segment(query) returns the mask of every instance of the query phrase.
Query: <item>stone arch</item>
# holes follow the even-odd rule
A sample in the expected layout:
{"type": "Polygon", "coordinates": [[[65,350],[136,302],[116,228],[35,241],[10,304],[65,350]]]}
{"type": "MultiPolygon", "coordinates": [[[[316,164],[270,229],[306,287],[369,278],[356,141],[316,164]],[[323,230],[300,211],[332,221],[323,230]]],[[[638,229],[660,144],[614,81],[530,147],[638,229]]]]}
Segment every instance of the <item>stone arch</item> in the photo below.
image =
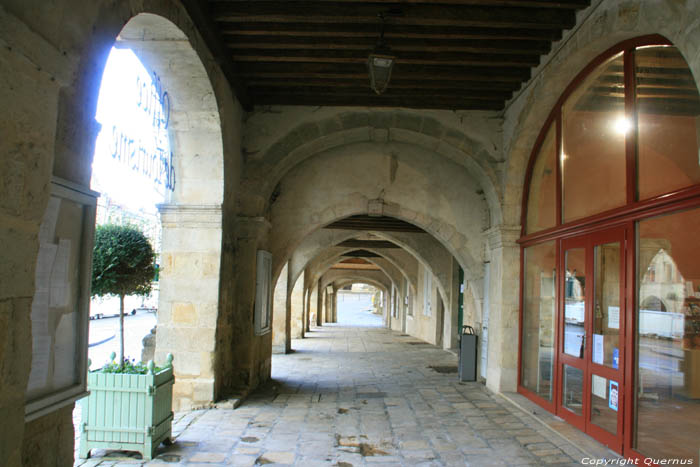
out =
{"type": "Polygon", "coordinates": [[[367,278],[363,278],[359,279],[355,278],[352,279],[348,278],[343,279],[339,279],[334,282],[335,286],[339,289],[349,284],[360,283],[365,283],[373,286],[379,290],[385,293],[389,293],[384,288],[384,286],[379,281],[375,281],[371,279],[367,278]]]}
{"type": "Polygon", "coordinates": [[[358,272],[338,271],[333,271],[325,277],[324,277],[321,283],[323,288],[338,281],[345,281],[344,284],[355,282],[366,282],[379,287],[386,293],[391,289],[391,279],[383,273],[378,271],[362,271],[358,272]],[[382,275],[387,280],[382,280],[382,275]]]}
{"type": "MultiPolygon", "coordinates": [[[[408,271],[405,265],[398,263],[383,251],[365,248],[365,250],[378,254],[381,258],[366,258],[367,261],[380,267],[392,280],[395,284],[400,285],[400,279],[406,278],[415,294],[417,290],[417,271],[408,271]],[[386,272],[387,266],[385,262],[394,267],[400,274],[386,272]]],[[[346,254],[354,250],[353,248],[337,248],[328,250],[318,257],[318,261],[311,263],[309,267],[312,282],[317,280],[346,254]]],[[[443,284],[439,284],[440,292],[445,296],[446,289],[443,284]]],[[[426,266],[431,272],[435,275],[430,266],[426,266]]]]}
{"type": "Polygon", "coordinates": [[[480,219],[485,207],[478,193],[473,190],[473,181],[452,162],[438,167],[429,166],[430,162],[420,158],[426,153],[420,148],[396,144],[380,147],[373,144],[361,143],[330,150],[295,167],[282,182],[282,191],[272,207],[271,220],[270,249],[273,255],[273,271],[279,271],[285,259],[291,255],[307,236],[334,221],[358,214],[367,214],[369,200],[383,194],[384,215],[403,220],[418,226],[437,239],[456,259],[468,275],[478,275],[481,268],[476,258],[480,258],[483,250],[482,224],[473,220],[480,219]],[[395,180],[387,184],[383,177],[394,156],[399,160],[395,180]],[[428,188],[439,183],[455,185],[449,194],[431,192],[428,188]]]}
{"type": "Polygon", "coordinates": [[[305,109],[293,111],[303,113],[286,119],[296,122],[303,120],[294,127],[278,118],[273,120],[276,128],[282,126],[287,130],[281,137],[273,141],[266,139],[267,129],[252,116],[247,123],[250,130],[244,143],[248,157],[239,197],[239,211],[245,215],[258,215],[266,209],[269,199],[281,179],[297,165],[319,153],[351,144],[373,142],[379,145],[398,143],[408,144],[422,148],[433,157],[452,161],[468,172],[484,195],[492,222],[498,225],[501,221],[501,194],[498,167],[501,160],[498,149],[501,140],[495,137],[489,141],[483,140],[484,128],[476,124],[471,128],[463,123],[456,114],[439,112],[415,112],[407,110],[340,110],[324,109],[320,112],[304,113],[305,109]]]}
{"type": "Polygon", "coordinates": [[[228,341],[225,320],[219,315],[220,291],[219,274],[222,269],[222,205],[225,201],[224,179],[235,180],[241,153],[236,140],[241,109],[223,72],[181,2],[166,0],[146,0],[93,5],[94,22],[86,22],[86,30],[75,35],[85,43],[76,49],[83,51],[76,62],[75,79],[66,83],[60,95],[53,174],[81,185],[89,187],[95,139],[99,130],[93,119],[102,76],[108,53],[120,33],[146,66],[159,75],[171,97],[171,142],[177,169],[175,193],[161,208],[163,231],[158,329],[156,341],[156,361],[163,361],[168,352],[175,354],[177,381],[174,389],[176,410],[212,402],[221,390],[221,367],[232,364],[233,357],[226,355],[216,359],[217,346],[228,341]]]}
{"type": "Polygon", "coordinates": [[[525,90],[510,102],[505,114],[504,133],[504,149],[505,161],[503,207],[504,225],[520,225],[523,190],[528,164],[533,147],[545,121],[559,98],[578,73],[599,55],[622,41],[646,35],[659,34],[671,41],[685,58],[695,78],[696,84],[700,89],[700,31],[695,20],[700,14],[700,7],[697,3],[683,4],[669,0],[641,0],[632,5],[611,0],[606,0],[599,4],[571,37],[565,39],[567,44],[560,50],[556,51],[549,62],[544,61],[535,71],[533,79],[525,90]]]}
{"type": "MultiPolygon", "coordinates": [[[[428,234],[423,234],[391,232],[367,231],[375,236],[390,241],[409,253],[419,262],[431,270],[438,280],[444,284],[448,281],[447,273],[452,256],[441,243],[428,234]]],[[[312,233],[303,240],[294,252],[290,260],[292,267],[292,276],[297,276],[327,250],[346,240],[361,236],[366,231],[342,230],[329,230],[319,229],[312,233]]],[[[406,274],[415,293],[417,280],[409,278],[414,274],[406,274]]],[[[385,252],[371,250],[376,253],[385,256],[385,252]]],[[[288,263],[283,259],[279,262],[283,265],[288,263]]],[[[274,276],[276,282],[279,272],[274,276]]]]}
{"type": "MultiPolygon", "coordinates": [[[[405,277],[401,271],[389,261],[383,258],[369,258],[366,260],[379,268],[379,271],[374,270],[376,272],[380,272],[388,278],[391,284],[399,284],[401,279],[405,277]]],[[[320,265],[318,269],[313,272],[315,277],[319,280],[322,280],[324,276],[331,272],[340,271],[347,271],[345,270],[333,270],[332,267],[337,262],[338,256],[325,262],[324,264],[320,265]]],[[[368,272],[372,270],[367,270],[368,272]]]]}

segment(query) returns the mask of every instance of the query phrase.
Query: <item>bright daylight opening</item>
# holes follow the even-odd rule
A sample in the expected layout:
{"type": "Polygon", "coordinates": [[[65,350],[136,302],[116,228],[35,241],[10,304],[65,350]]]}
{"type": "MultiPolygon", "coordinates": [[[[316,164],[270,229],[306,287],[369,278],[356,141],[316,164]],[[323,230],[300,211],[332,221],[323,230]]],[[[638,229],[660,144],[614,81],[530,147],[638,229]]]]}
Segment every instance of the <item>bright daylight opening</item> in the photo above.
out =
{"type": "MultiPolygon", "coordinates": [[[[160,252],[161,230],[156,205],[166,201],[175,184],[175,177],[168,135],[170,100],[157,75],[149,73],[131,49],[113,47],[106,64],[100,90],[95,118],[102,126],[96,141],[91,183],[91,188],[99,193],[96,220],[98,226],[107,224],[132,225],[145,234],[158,256],[160,252]]],[[[119,297],[109,296],[92,298],[89,356],[95,367],[107,362],[111,352],[118,352],[118,320],[101,318],[117,318],[119,313],[119,297]]],[[[125,357],[139,361],[141,357],[142,340],[155,325],[158,300],[158,287],[155,281],[150,296],[126,296],[124,310],[129,317],[125,322],[125,357]]]]}
{"type": "Polygon", "coordinates": [[[386,293],[370,285],[362,283],[353,283],[345,286],[338,290],[338,319],[337,324],[341,326],[383,327],[382,311],[386,293]]]}

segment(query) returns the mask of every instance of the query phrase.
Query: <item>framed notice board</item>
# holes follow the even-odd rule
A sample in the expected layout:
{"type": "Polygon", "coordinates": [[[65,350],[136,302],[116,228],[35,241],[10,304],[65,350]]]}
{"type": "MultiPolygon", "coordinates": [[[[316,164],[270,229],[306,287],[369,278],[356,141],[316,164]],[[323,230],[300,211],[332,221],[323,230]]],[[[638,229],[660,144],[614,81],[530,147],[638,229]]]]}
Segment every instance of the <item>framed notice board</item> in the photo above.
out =
{"type": "Polygon", "coordinates": [[[271,331],[271,305],[272,293],[271,284],[272,256],[268,251],[258,250],[256,260],[256,293],[254,315],[254,319],[255,335],[264,335],[271,331]]]}
{"type": "Polygon", "coordinates": [[[51,184],[51,196],[39,230],[39,247],[35,275],[35,290],[31,311],[32,333],[32,364],[26,392],[25,419],[29,421],[69,404],[86,395],[88,330],[92,251],[94,240],[95,214],[97,193],[55,177],[51,184]]]}

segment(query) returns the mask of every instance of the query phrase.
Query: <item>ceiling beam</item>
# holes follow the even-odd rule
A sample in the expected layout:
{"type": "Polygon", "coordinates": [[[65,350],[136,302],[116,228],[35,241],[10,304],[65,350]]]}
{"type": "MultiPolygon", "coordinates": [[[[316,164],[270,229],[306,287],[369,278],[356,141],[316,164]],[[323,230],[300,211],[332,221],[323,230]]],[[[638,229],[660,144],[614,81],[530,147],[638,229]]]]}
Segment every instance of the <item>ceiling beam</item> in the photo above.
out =
{"type": "MultiPolygon", "coordinates": [[[[445,52],[440,53],[424,52],[407,52],[400,54],[396,54],[396,67],[404,65],[477,66],[510,67],[522,67],[529,68],[539,64],[539,55],[482,54],[445,52]]],[[[351,63],[364,65],[367,61],[368,50],[333,50],[309,49],[303,50],[289,49],[267,50],[262,51],[257,49],[242,49],[234,51],[233,58],[235,62],[306,62],[340,64],[351,63]]]]}
{"type": "MultiPolygon", "coordinates": [[[[434,53],[455,52],[482,54],[517,54],[538,56],[548,52],[551,46],[550,41],[533,41],[473,39],[469,40],[406,38],[395,38],[390,44],[392,51],[400,55],[400,52],[430,52],[434,53]]],[[[225,35],[225,43],[235,52],[241,50],[291,50],[295,49],[336,50],[359,50],[365,52],[372,50],[377,42],[376,37],[344,38],[333,37],[325,38],[292,36],[283,38],[275,36],[258,37],[236,34],[225,35]]]]}
{"type": "MultiPolygon", "coordinates": [[[[527,67],[506,67],[468,66],[413,65],[404,67],[397,65],[392,72],[392,80],[398,79],[443,80],[470,80],[521,83],[530,77],[531,70],[527,67]]],[[[240,62],[241,76],[247,78],[251,76],[266,77],[291,77],[296,76],[300,78],[320,78],[329,77],[340,78],[344,76],[367,79],[367,69],[365,63],[349,63],[341,64],[319,63],[294,63],[240,62]]]]}
{"type": "MultiPolygon", "coordinates": [[[[550,8],[573,9],[578,9],[586,7],[590,4],[590,0],[485,0],[401,0],[400,4],[420,4],[459,5],[473,5],[497,7],[506,7],[510,6],[536,8],[550,8]]],[[[348,3],[362,3],[385,4],[396,7],[398,0],[318,0],[319,2],[348,3]]],[[[245,2],[251,0],[224,0],[230,2],[245,2]]],[[[259,2],[267,0],[255,0],[259,2]]]]}
{"type": "Polygon", "coordinates": [[[327,229],[365,230],[374,231],[396,231],[405,232],[424,233],[425,231],[419,227],[404,221],[394,218],[385,216],[377,217],[373,217],[365,215],[355,215],[334,222],[324,227],[327,229]]]}
{"type": "MultiPolygon", "coordinates": [[[[387,21],[389,29],[393,24],[408,25],[493,27],[498,28],[569,29],[575,25],[575,10],[548,8],[533,9],[518,7],[491,7],[468,5],[448,5],[400,4],[401,16],[391,16],[387,21]]],[[[378,14],[386,12],[387,5],[379,3],[363,3],[325,2],[322,8],[310,1],[262,1],[246,2],[210,1],[209,5],[212,16],[216,21],[241,22],[319,23],[360,23],[375,24],[379,30],[378,14]]]]}
{"type": "Polygon", "coordinates": [[[344,257],[361,258],[378,258],[382,256],[379,254],[364,250],[355,250],[343,254],[342,256],[344,257]]]}
{"type": "Polygon", "coordinates": [[[371,240],[353,239],[349,239],[344,241],[337,244],[338,247],[357,248],[385,249],[398,249],[402,247],[390,241],[384,240],[371,240]]]}
{"type": "MultiPolygon", "coordinates": [[[[547,29],[468,27],[455,26],[449,27],[443,26],[439,27],[420,25],[393,25],[385,33],[385,38],[389,41],[396,39],[412,39],[469,40],[516,40],[528,42],[547,41],[553,41],[561,39],[562,35],[561,29],[547,29]]],[[[275,37],[354,38],[371,38],[376,41],[379,34],[376,24],[304,23],[227,22],[219,20],[218,25],[223,35],[267,36],[275,37]]]]}
{"type": "MultiPolygon", "coordinates": [[[[511,83],[480,81],[452,81],[392,79],[390,85],[391,89],[441,90],[446,89],[450,90],[457,89],[464,91],[500,91],[504,93],[510,93],[519,88],[519,83],[511,83]]],[[[345,79],[321,78],[310,78],[300,79],[288,77],[284,79],[250,77],[248,84],[250,88],[269,87],[278,87],[285,88],[302,86],[323,88],[332,86],[345,87],[366,87],[368,82],[368,75],[345,79]]]]}

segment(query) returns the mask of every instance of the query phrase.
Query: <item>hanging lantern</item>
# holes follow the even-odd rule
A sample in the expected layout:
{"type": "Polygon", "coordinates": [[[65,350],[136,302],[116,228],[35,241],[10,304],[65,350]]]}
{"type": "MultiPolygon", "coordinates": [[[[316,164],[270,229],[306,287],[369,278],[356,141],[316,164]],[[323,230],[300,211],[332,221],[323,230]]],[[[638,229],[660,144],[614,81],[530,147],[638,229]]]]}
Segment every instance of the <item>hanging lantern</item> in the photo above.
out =
{"type": "Polygon", "coordinates": [[[386,89],[390,81],[392,69],[396,59],[391,53],[390,48],[384,43],[384,34],[385,18],[383,13],[378,16],[382,19],[382,24],[380,37],[376,46],[372,53],[368,57],[367,64],[370,81],[370,87],[377,95],[381,95],[386,89]]]}

